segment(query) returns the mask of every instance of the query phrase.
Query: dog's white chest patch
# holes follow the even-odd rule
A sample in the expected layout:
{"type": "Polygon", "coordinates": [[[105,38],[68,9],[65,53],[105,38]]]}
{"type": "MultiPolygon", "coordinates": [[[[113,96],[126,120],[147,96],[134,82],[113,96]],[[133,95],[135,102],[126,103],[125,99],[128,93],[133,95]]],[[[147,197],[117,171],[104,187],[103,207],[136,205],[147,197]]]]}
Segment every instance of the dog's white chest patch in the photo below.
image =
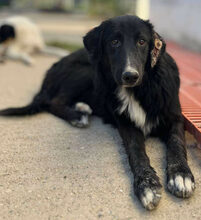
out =
{"type": "Polygon", "coordinates": [[[146,113],[142,107],[141,106],[139,102],[135,99],[134,94],[128,94],[128,93],[125,88],[120,88],[118,93],[118,97],[119,99],[122,103],[121,107],[118,109],[118,113],[121,114],[126,111],[127,111],[128,114],[131,120],[131,121],[135,122],[136,126],[142,130],[144,134],[145,135],[146,135],[150,132],[153,127],[154,126],[150,123],[147,123],[146,120],[146,113]]]}

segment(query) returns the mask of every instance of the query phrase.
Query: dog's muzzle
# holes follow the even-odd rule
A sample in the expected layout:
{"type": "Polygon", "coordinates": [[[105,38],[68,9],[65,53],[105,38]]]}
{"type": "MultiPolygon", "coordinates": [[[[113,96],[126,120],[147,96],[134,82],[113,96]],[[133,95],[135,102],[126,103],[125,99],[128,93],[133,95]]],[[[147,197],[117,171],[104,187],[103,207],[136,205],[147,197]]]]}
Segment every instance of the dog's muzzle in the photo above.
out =
{"type": "Polygon", "coordinates": [[[123,86],[130,87],[134,86],[137,82],[139,78],[139,74],[136,70],[135,72],[124,72],[122,75],[122,82],[123,86]]]}

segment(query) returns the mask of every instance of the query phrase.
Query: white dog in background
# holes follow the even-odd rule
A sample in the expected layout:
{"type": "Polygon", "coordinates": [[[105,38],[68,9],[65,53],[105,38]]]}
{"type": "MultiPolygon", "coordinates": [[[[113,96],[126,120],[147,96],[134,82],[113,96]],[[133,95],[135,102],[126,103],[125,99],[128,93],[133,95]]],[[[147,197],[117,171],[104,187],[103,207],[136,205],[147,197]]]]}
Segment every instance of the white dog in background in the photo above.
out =
{"type": "Polygon", "coordinates": [[[39,29],[32,21],[25,17],[19,16],[13,16],[0,21],[0,47],[1,59],[8,59],[19,60],[23,62],[28,65],[30,65],[34,63],[33,59],[32,59],[31,55],[35,53],[43,53],[56,56],[61,57],[68,55],[68,51],[61,49],[53,47],[46,46],[43,39],[39,29]]]}

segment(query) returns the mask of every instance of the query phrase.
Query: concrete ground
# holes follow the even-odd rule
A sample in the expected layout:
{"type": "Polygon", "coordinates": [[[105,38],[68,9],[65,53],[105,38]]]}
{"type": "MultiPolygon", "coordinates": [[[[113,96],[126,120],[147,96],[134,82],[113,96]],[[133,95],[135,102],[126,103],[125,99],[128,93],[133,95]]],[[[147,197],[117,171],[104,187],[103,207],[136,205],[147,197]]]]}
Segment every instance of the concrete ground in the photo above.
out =
{"type": "MultiPolygon", "coordinates": [[[[43,113],[31,117],[15,118],[0,118],[0,219],[16,220],[47,220],[94,220],[98,219],[109,220],[138,220],[142,219],[159,220],[201,219],[201,150],[194,147],[188,147],[189,163],[196,178],[196,188],[195,195],[190,199],[186,200],[178,199],[171,195],[164,189],[158,209],[152,212],[144,211],[133,192],[133,178],[124,149],[121,144],[121,140],[116,130],[104,124],[97,118],[92,119],[90,129],[75,129],[63,121],[47,113],[43,113]]],[[[10,62],[0,65],[0,108],[12,106],[21,106],[29,102],[39,88],[45,72],[56,59],[51,57],[37,56],[34,67],[27,67],[20,63],[10,62]]],[[[151,139],[147,143],[147,149],[152,165],[158,173],[165,189],[165,148],[159,141],[151,139]]],[[[62,27],[63,16],[60,23],[59,17],[53,15],[57,19],[57,36],[69,36],[68,33],[74,34],[68,38],[75,36],[81,41],[81,37],[85,29],[79,29],[79,21],[69,22],[68,31],[64,31],[62,27]],[[73,32],[73,25],[76,32],[73,32]]],[[[45,36],[54,37],[55,23],[48,25],[55,19],[43,16],[31,15],[41,27],[45,36]]],[[[85,24],[86,30],[96,23],[91,24],[85,24]]]]}
{"type": "MultiPolygon", "coordinates": [[[[90,128],[86,129],[73,128],[65,122],[47,113],[43,113],[31,117],[15,118],[0,118],[0,159],[1,163],[0,170],[0,219],[41,219],[90,220],[101,219],[108,220],[169,219],[201,219],[201,211],[200,207],[201,197],[201,151],[194,147],[188,147],[189,163],[195,176],[197,187],[194,196],[188,200],[177,199],[164,190],[160,204],[157,210],[150,212],[143,209],[133,193],[133,177],[131,173],[126,155],[117,131],[108,125],[104,125],[98,117],[92,119],[90,128]]],[[[45,57],[35,57],[37,65],[29,68],[20,63],[10,62],[0,65],[0,108],[12,106],[21,106],[29,102],[39,88],[45,72],[56,59],[45,57]]],[[[151,163],[158,173],[165,189],[165,154],[163,145],[156,140],[148,140],[147,145],[147,151],[151,159],[151,163]]]]}

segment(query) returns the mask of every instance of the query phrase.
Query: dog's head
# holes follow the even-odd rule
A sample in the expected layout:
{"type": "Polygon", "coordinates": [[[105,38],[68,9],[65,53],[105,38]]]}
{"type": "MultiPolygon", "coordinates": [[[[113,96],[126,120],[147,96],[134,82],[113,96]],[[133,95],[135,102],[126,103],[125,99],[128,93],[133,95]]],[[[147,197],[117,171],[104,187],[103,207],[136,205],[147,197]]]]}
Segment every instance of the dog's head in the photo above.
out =
{"type": "Polygon", "coordinates": [[[15,38],[15,31],[13,26],[6,24],[2,25],[0,27],[0,43],[3,43],[11,39],[15,38]]]}
{"type": "Polygon", "coordinates": [[[91,30],[84,38],[84,44],[90,56],[93,63],[98,64],[105,65],[109,68],[112,75],[116,83],[125,87],[133,87],[141,84],[144,74],[147,71],[145,70],[154,68],[158,61],[160,57],[165,51],[165,43],[161,37],[153,30],[153,26],[148,22],[150,21],[145,21],[135,16],[130,16],[126,15],[110,19],[104,22],[99,26],[91,30]]]}

